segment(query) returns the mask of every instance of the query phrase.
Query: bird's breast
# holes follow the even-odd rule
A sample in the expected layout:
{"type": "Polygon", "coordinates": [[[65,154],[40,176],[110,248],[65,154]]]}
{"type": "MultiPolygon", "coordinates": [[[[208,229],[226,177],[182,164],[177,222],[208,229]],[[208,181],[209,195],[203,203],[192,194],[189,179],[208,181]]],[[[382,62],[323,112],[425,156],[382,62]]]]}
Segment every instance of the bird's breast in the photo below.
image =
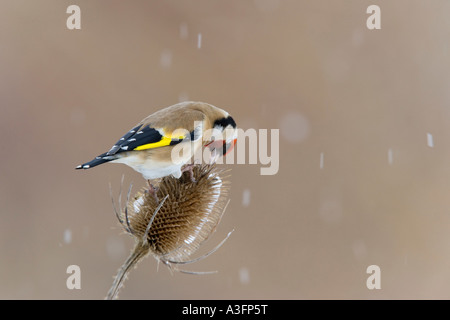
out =
{"type": "Polygon", "coordinates": [[[180,143],[178,145],[139,151],[132,151],[119,154],[117,159],[112,161],[114,163],[124,163],[143,175],[144,179],[155,179],[170,175],[179,178],[181,175],[181,167],[185,164],[189,162],[198,146],[198,143],[180,143]]]}

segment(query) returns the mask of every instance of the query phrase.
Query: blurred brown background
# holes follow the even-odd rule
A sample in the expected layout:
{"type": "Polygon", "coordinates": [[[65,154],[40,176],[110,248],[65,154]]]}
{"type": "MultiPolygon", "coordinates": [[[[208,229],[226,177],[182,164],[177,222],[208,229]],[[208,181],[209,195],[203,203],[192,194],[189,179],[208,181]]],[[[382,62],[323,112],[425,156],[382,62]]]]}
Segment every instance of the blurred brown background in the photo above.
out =
{"type": "Polygon", "coordinates": [[[231,238],[212,256],[186,269],[199,271],[218,270],[216,275],[195,276],[173,273],[150,257],[133,270],[119,297],[123,299],[367,299],[450,298],[450,174],[449,1],[391,1],[284,1],[280,0],[230,1],[32,1],[6,0],[0,1],[0,299],[103,299],[111,285],[113,276],[132,248],[133,240],[121,232],[112,210],[108,184],[112,184],[116,200],[123,173],[126,186],[133,181],[136,189],[146,182],[127,166],[110,164],[87,171],[74,171],[75,166],[107,150],[119,137],[142,118],[163,107],[185,100],[205,101],[228,110],[243,129],[280,129],[280,170],[275,176],[260,176],[260,165],[232,165],[231,202],[215,236],[198,253],[205,253],[235,228],[231,238]],[[66,289],[66,268],[73,263],[81,267],[81,290],[66,289]],[[366,268],[373,264],[381,267],[381,290],[366,289],[366,268]],[[81,7],[81,30],[66,29],[67,7],[73,3],[81,7]],[[367,9],[372,3],[381,6],[381,30],[366,29],[367,9]]]}

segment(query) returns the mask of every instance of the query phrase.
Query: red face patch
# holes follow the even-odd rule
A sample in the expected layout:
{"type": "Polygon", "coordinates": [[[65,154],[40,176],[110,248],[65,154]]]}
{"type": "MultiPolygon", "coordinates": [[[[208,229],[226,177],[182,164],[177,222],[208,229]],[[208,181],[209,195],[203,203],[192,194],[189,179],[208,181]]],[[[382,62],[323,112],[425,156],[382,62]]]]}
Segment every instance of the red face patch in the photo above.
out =
{"type": "Polygon", "coordinates": [[[234,147],[237,141],[237,139],[235,139],[228,143],[227,145],[226,141],[222,140],[216,140],[212,141],[205,145],[205,147],[209,147],[212,151],[213,150],[215,149],[219,151],[222,156],[226,156],[234,147]]]}

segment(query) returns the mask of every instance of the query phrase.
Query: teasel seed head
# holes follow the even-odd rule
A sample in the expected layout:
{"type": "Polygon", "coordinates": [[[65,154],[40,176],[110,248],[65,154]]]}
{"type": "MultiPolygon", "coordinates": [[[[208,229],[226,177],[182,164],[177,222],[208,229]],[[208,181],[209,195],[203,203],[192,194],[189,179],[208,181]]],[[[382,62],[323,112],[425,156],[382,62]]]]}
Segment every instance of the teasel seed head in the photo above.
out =
{"type": "Polygon", "coordinates": [[[118,293],[129,271],[143,258],[150,254],[173,270],[189,273],[200,274],[209,272],[192,272],[178,269],[177,265],[199,261],[214,252],[224,243],[231,233],[211,251],[206,254],[195,259],[190,258],[216,229],[225,210],[229,187],[229,183],[225,179],[226,171],[218,169],[215,164],[209,165],[204,164],[192,166],[192,177],[189,172],[184,172],[179,179],[169,176],[160,179],[156,187],[144,188],[130,199],[131,185],[129,190],[125,207],[120,213],[115,209],[118,220],[128,234],[135,238],[135,246],[128,258],[120,269],[106,298],[111,299],[117,298],[118,293]]]}

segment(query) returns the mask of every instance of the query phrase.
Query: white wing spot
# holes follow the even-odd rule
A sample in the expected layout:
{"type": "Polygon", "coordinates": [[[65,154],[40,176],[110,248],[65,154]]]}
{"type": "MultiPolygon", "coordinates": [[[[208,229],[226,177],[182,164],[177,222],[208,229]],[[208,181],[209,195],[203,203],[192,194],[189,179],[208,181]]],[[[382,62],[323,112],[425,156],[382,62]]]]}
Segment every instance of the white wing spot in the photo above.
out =
{"type": "Polygon", "coordinates": [[[128,146],[124,146],[120,148],[123,150],[127,150],[128,148],[128,146]]]}
{"type": "Polygon", "coordinates": [[[134,138],[130,139],[129,138],[128,142],[132,142],[137,140],[134,138]]]}

